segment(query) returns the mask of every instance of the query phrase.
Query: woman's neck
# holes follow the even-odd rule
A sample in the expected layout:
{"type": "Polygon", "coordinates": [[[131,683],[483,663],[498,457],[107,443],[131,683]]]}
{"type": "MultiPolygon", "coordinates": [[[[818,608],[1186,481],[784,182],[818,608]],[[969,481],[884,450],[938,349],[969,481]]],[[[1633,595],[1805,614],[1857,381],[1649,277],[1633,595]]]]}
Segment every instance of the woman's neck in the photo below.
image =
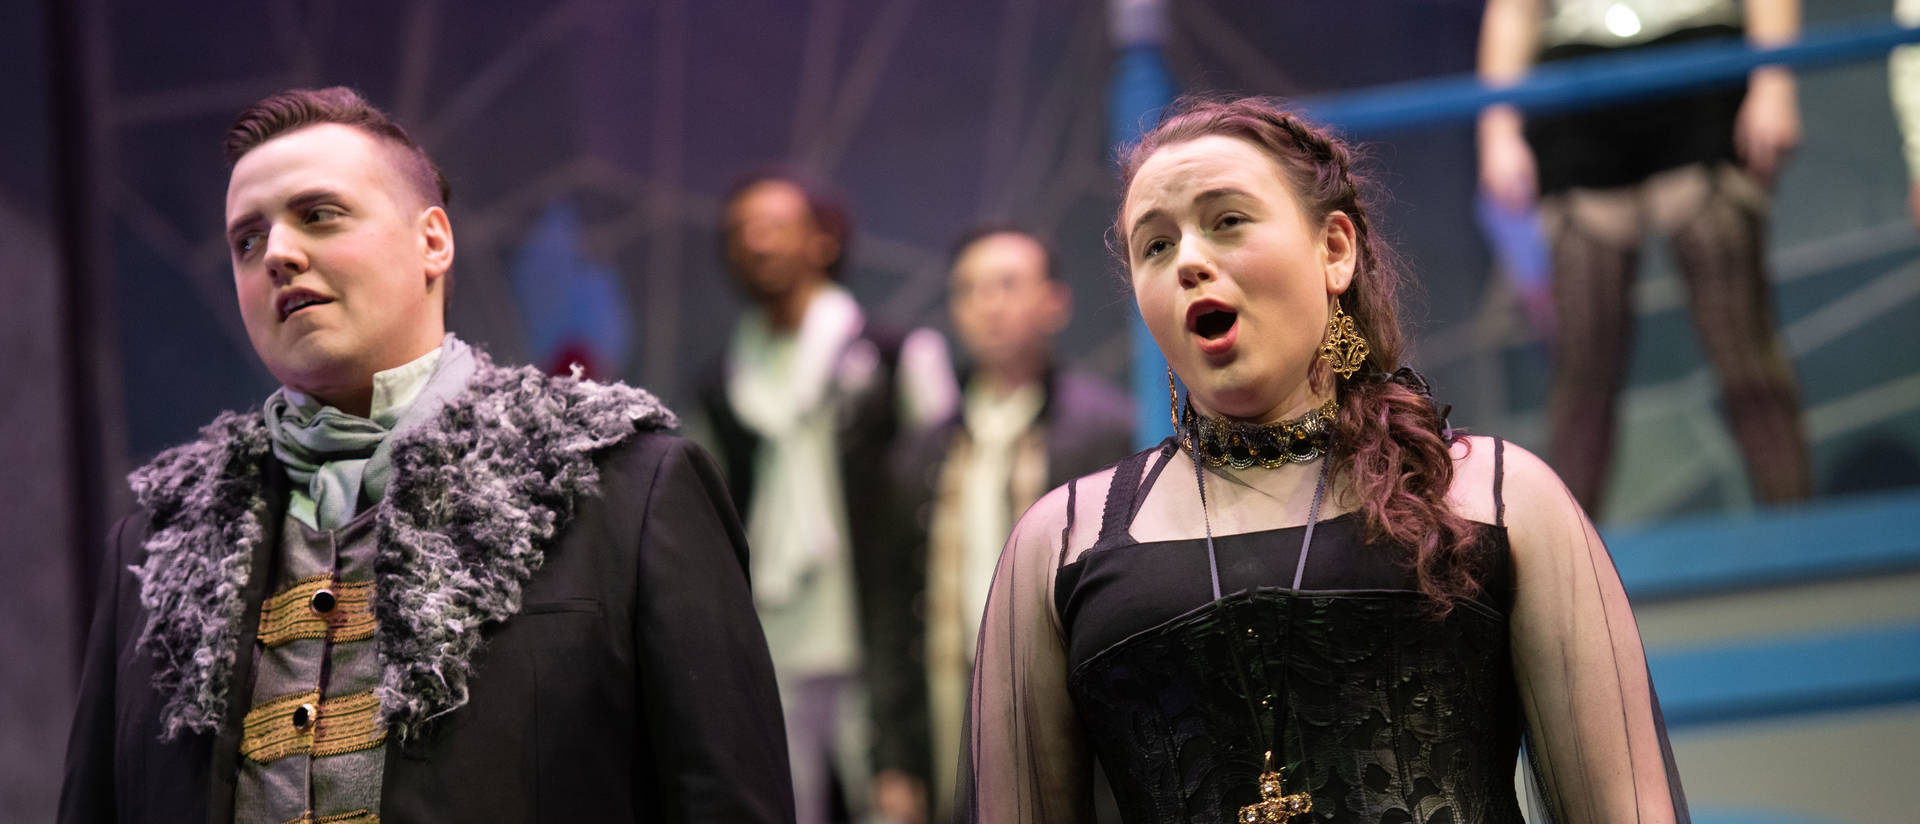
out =
{"type": "Polygon", "coordinates": [[[1287,399],[1258,414],[1246,417],[1223,413],[1213,408],[1198,397],[1190,396],[1188,400],[1197,414],[1217,419],[1245,424],[1266,425],[1293,421],[1313,413],[1334,397],[1331,393],[1321,394],[1304,388],[1299,392],[1290,394],[1287,399]]]}

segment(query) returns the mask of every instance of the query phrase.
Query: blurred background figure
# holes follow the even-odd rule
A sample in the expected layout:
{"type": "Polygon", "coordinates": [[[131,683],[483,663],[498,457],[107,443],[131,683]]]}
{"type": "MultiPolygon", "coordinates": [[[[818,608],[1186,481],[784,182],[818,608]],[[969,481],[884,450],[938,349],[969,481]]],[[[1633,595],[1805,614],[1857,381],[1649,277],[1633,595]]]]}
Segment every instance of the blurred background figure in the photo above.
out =
{"type": "Polygon", "coordinates": [[[846,262],[852,225],[845,206],[820,183],[786,173],[751,176],[724,200],[721,224],[726,268],[750,302],[731,334],[723,359],[703,392],[703,412],[748,536],[755,603],[768,636],[784,707],[799,823],[833,821],[835,792],[853,815],[868,794],[869,734],[862,662],[871,634],[900,621],[887,610],[888,594],[911,584],[886,574],[878,518],[860,515],[887,510],[884,466],[898,434],[943,413],[953,398],[942,346],[930,331],[905,336],[869,319],[851,295],[836,282],[846,262]]]}
{"type": "Polygon", "coordinates": [[[897,512],[907,521],[900,548],[909,569],[913,620],[874,675],[879,760],[874,789],[875,811],[894,822],[945,821],[951,809],[964,709],[979,626],[993,572],[1014,520],[1047,490],[1113,462],[1131,451],[1132,409],[1127,396],[1107,383],[1059,362],[1052,339],[1069,322],[1072,292],[1059,276],[1051,250],[1040,237],[1013,226],[992,225],[969,232],[954,246],[948,282],[948,314],[964,354],[959,410],[902,448],[895,462],[900,496],[897,512]]]}
{"type": "MultiPolygon", "coordinates": [[[[1784,67],[1761,67],[1745,83],[1624,105],[1528,118],[1509,106],[1490,107],[1479,119],[1480,180],[1493,199],[1508,210],[1522,209],[1536,200],[1551,251],[1555,366],[1548,406],[1550,459],[1586,510],[1598,513],[1612,458],[1618,400],[1626,378],[1633,318],[1632,289],[1642,249],[1653,234],[1667,238],[1687,286],[1696,332],[1719,377],[1723,412],[1745,461],[1756,499],[1769,502],[1803,499],[1810,491],[1811,473],[1794,376],[1776,327],[1766,258],[1768,187],[1801,137],[1794,78],[1784,67]]],[[[1789,42],[1799,34],[1798,0],[1489,0],[1478,54],[1481,77],[1498,86],[1520,81],[1531,64],[1740,36],[1761,47],[1789,42]]]]}
{"type": "MultiPolygon", "coordinates": [[[[1909,176],[1908,207],[1916,227],[1920,227],[1920,45],[1907,45],[1895,49],[1889,61],[1891,96],[1901,135],[1903,155],[1909,176]]],[[[1894,19],[1902,26],[1920,26],[1920,0],[1895,0],[1894,19]]]]}

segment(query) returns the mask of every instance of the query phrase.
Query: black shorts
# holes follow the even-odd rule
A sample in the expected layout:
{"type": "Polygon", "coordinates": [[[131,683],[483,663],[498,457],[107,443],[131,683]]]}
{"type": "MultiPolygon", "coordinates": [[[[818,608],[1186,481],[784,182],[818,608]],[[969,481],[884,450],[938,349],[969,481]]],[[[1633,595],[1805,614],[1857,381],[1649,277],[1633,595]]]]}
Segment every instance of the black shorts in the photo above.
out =
{"type": "MultiPolygon", "coordinates": [[[[1691,164],[1737,160],[1733,137],[1735,120],[1747,90],[1744,80],[1624,104],[1528,116],[1524,132],[1537,161],[1540,193],[1551,194],[1573,188],[1610,188],[1635,184],[1657,173],[1691,164]]],[[[1552,47],[1539,56],[1540,63],[1606,54],[1620,54],[1683,42],[1736,38],[1742,34],[1736,27],[1717,25],[1680,30],[1644,44],[1623,48],[1608,48],[1583,44],[1552,47]]]]}

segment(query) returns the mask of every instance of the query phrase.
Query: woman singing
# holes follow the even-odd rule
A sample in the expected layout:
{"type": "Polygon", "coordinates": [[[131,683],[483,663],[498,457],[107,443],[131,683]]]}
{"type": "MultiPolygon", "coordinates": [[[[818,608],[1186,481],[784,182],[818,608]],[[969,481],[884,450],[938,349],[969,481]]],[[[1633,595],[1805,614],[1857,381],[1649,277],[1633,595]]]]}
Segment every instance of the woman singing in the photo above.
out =
{"type": "Polygon", "coordinates": [[[1260,100],[1184,102],[1128,154],[1116,234],[1140,313],[1187,392],[1182,403],[1169,375],[1177,434],[1164,444],[1050,492],[1021,518],[999,563],[979,641],[958,818],[973,822],[1082,822],[1090,819],[1090,769],[1099,759],[1126,822],[1521,822],[1513,772],[1524,739],[1542,817],[1558,822],[1685,822],[1687,813],[1628,602],[1602,542],[1554,472],[1531,454],[1494,438],[1456,436],[1403,359],[1391,255],[1372,229],[1346,147],[1323,132],[1260,100]]]}

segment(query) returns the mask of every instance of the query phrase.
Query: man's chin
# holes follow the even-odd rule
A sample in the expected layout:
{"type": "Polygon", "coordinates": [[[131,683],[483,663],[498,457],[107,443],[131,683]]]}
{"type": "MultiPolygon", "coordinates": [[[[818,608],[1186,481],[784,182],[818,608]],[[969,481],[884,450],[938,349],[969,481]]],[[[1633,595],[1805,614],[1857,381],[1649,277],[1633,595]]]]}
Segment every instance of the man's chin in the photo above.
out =
{"type": "Polygon", "coordinates": [[[743,290],[750,299],[757,303],[764,303],[771,302],[784,297],[789,290],[784,282],[767,279],[765,280],[749,280],[743,281],[743,290]]]}
{"type": "Polygon", "coordinates": [[[341,347],[331,346],[309,337],[274,355],[267,364],[268,368],[283,384],[309,394],[316,394],[313,390],[349,384],[354,374],[360,371],[360,363],[363,359],[358,352],[341,347]]]}

